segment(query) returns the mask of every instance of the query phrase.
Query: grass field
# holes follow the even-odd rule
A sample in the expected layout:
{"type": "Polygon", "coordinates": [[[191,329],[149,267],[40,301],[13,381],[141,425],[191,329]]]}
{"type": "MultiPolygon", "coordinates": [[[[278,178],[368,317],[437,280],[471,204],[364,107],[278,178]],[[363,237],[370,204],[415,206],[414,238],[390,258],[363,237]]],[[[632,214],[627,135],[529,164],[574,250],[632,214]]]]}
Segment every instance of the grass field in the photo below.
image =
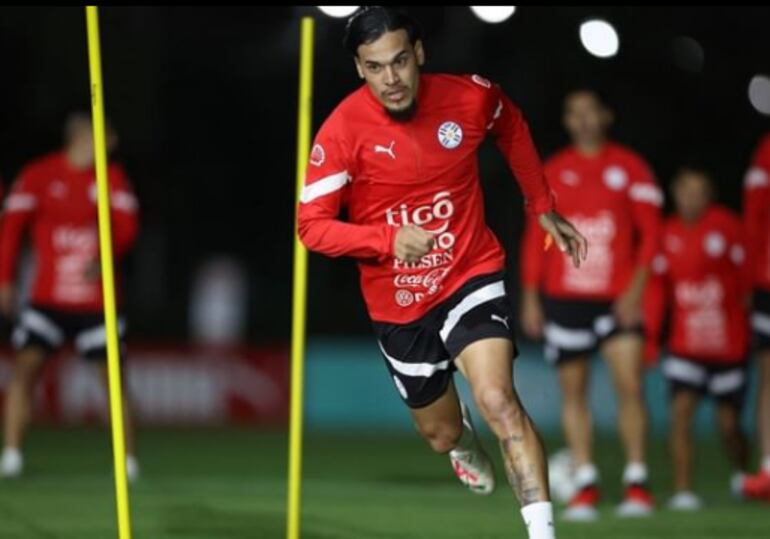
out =
{"type": "MultiPolygon", "coordinates": [[[[488,499],[470,495],[451,477],[448,462],[431,454],[416,437],[339,437],[311,435],[307,439],[305,467],[303,539],[511,538],[526,537],[511,494],[503,487],[488,499]]],[[[240,430],[211,430],[181,431],[151,430],[143,432],[140,454],[144,477],[131,491],[135,539],[235,539],[284,537],[285,473],[285,436],[240,430]]],[[[26,458],[28,474],[23,479],[0,482],[0,539],[108,539],[116,537],[108,435],[105,431],[37,429],[30,435],[26,458]]],[[[683,516],[662,510],[653,518],[633,521],[615,519],[611,510],[620,490],[616,483],[620,464],[612,443],[599,444],[599,460],[606,482],[606,503],[602,520],[595,524],[558,524],[559,538],[770,539],[770,504],[745,504],[731,500],[725,489],[728,472],[715,443],[703,443],[700,453],[698,487],[708,505],[703,512],[683,516]]],[[[652,451],[655,490],[662,498],[668,493],[664,446],[656,444],[652,451]]]]}

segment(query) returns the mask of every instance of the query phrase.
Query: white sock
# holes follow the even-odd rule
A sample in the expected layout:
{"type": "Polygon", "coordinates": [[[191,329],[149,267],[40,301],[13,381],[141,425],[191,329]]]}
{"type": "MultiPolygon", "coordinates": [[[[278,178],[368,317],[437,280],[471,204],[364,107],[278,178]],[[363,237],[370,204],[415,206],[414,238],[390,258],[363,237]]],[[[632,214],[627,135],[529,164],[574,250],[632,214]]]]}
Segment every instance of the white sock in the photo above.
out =
{"type": "Polygon", "coordinates": [[[742,497],[744,480],[745,480],[745,474],[741,472],[735,472],[731,475],[730,482],[730,489],[734,496],[742,497]]]}
{"type": "Polygon", "coordinates": [[[4,447],[2,459],[12,459],[16,460],[21,458],[21,453],[19,449],[14,447],[4,447]]]}
{"type": "Polygon", "coordinates": [[[576,486],[581,489],[597,483],[599,475],[597,469],[593,463],[589,463],[578,466],[574,474],[576,486]]]}
{"type": "Polygon", "coordinates": [[[625,468],[623,476],[623,482],[625,485],[634,484],[642,484],[647,482],[648,478],[648,473],[646,465],[641,462],[629,462],[625,468]]]}
{"type": "Polygon", "coordinates": [[[762,468],[765,472],[770,473],[770,455],[768,455],[763,458],[762,463],[762,468]]]}
{"type": "Polygon", "coordinates": [[[521,509],[522,516],[527,527],[529,539],[555,539],[555,532],[552,506],[551,502],[537,502],[527,505],[521,509]]]}

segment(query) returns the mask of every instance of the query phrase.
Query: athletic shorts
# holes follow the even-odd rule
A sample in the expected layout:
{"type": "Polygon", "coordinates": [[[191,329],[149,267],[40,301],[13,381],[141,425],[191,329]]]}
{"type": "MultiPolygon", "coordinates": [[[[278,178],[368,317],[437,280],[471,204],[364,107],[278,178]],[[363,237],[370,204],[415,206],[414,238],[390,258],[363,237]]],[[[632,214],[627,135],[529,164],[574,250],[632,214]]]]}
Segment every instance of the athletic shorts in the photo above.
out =
{"type": "Polygon", "coordinates": [[[754,292],[753,311],[751,319],[754,336],[754,345],[757,350],[770,350],[770,291],[758,289],[754,292]]]}
{"type": "MultiPolygon", "coordinates": [[[[31,347],[40,347],[46,350],[49,354],[58,351],[68,339],[72,340],[79,355],[90,360],[105,360],[107,355],[106,346],[106,332],[103,312],[80,313],[32,305],[23,310],[13,332],[12,341],[15,348],[21,350],[31,347]]],[[[125,321],[119,315],[118,320],[118,330],[122,348],[125,335],[125,321]]]]}
{"type": "Polygon", "coordinates": [[[676,356],[667,356],[664,361],[662,367],[663,373],[668,381],[672,398],[679,391],[693,391],[705,396],[709,396],[720,402],[731,404],[740,409],[743,405],[747,389],[747,370],[745,362],[741,363],[725,363],[719,364],[707,363],[691,358],[676,356]]]}
{"type": "Polygon", "coordinates": [[[546,320],[544,328],[544,354],[547,361],[558,366],[570,360],[591,355],[609,338],[623,333],[642,334],[643,330],[641,325],[626,329],[620,328],[612,311],[613,302],[583,300],[561,299],[545,296],[542,301],[546,320]]]}
{"type": "Polygon", "coordinates": [[[506,292],[502,273],[473,278],[451,296],[418,320],[404,325],[378,322],[373,322],[379,345],[387,367],[402,398],[410,408],[420,408],[431,404],[445,393],[456,369],[454,361],[467,346],[474,342],[489,338],[503,338],[514,342],[514,357],[516,356],[512,308],[506,292]]]}

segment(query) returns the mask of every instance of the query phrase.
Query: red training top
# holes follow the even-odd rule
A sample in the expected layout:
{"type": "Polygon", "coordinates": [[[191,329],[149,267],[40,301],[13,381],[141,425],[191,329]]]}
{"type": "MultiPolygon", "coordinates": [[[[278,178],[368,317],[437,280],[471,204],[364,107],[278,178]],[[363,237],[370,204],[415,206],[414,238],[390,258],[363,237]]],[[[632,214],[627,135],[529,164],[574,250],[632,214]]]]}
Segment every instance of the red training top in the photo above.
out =
{"type": "MultiPolygon", "coordinates": [[[[23,233],[30,226],[36,261],[36,267],[31,296],[32,303],[53,308],[85,312],[100,310],[103,304],[101,279],[91,273],[99,255],[95,175],[93,168],[80,170],[71,166],[62,152],[42,156],[25,167],[14,184],[6,201],[0,231],[0,286],[14,282],[17,259],[23,233]]],[[[116,164],[109,164],[110,197],[114,256],[119,259],[133,245],[138,229],[137,202],[122,167],[116,164]]]]}
{"type": "Polygon", "coordinates": [[[499,87],[478,76],[458,76],[438,74],[420,76],[416,114],[409,122],[393,121],[366,85],[345,98],[321,127],[312,150],[300,202],[298,228],[301,239],[309,249],[331,256],[349,255],[359,259],[362,290],[372,320],[404,324],[418,319],[473,277],[504,269],[504,250],[485,223],[477,157],[478,148],[488,134],[492,134],[520,184],[530,211],[537,214],[552,210],[552,196],[542,172],[541,163],[521,111],[505,96],[499,87]],[[415,263],[405,263],[394,258],[394,239],[397,228],[411,223],[435,233],[435,248],[415,263]],[[349,208],[346,222],[338,217],[344,204],[349,208]]]}
{"type": "Polygon", "coordinates": [[[648,286],[645,311],[648,333],[653,342],[658,342],[667,308],[670,316],[670,326],[668,348],[671,354],[710,363],[741,362],[745,360],[749,342],[749,329],[746,300],[751,289],[750,267],[746,260],[746,248],[744,228],[739,216],[725,208],[714,205],[695,223],[688,226],[677,215],[666,220],[663,230],[661,254],[657,256],[653,265],[654,275],[648,286]]]}
{"type": "Polygon", "coordinates": [[[599,154],[590,157],[581,154],[573,147],[566,148],[549,159],[545,165],[545,172],[556,199],[556,209],[586,237],[588,242],[588,257],[578,269],[572,265],[570,257],[556,248],[544,250],[545,233],[533,217],[529,219],[521,249],[522,279],[524,286],[541,288],[547,295],[563,299],[594,300],[606,301],[615,299],[626,289],[637,266],[649,266],[656,252],[663,196],[649,167],[641,157],[629,149],[615,143],[606,143],[599,154]]]}

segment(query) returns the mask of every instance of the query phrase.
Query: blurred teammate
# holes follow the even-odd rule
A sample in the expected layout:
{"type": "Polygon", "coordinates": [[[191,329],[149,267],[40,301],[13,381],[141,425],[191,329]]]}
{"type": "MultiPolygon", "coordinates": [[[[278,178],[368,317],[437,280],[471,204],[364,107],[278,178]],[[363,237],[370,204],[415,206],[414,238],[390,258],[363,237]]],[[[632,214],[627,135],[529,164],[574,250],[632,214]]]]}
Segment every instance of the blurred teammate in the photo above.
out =
{"type": "Polygon", "coordinates": [[[693,492],[691,479],[693,451],[691,424],[702,396],[711,396],[716,402],[716,415],[718,427],[737,479],[745,473],[748,456],[747,442],[741,427],[740,416],[747,385],[746,367],[749,333],[747,310],[750,283],[743,224],[738,216],[712,202],[712,182],[704,171],[683,168],[675,177],[672,190],[677,213],[665,221],[662,234],[661,254],[653,262],[655,277],[649,287],[654,298],[647,320],[652,336],[659,335],[663,320],[668,318],[668,354],[663,364],[663,372],[671,387],[671,418],[670,445],[675,492],[668,504],[675,510],[698,510],[701,506],[700,498],[693,492]]]}
{"type": "MultiPolygon", "coordinates": [[[[7,316],[13,316],[16,305],[16,271],[21,241],[26,231],[30,232],[35,258],[35,272],[29,304],[21,311],[12,339],[17,352],[5,399],[4,448],[0,464],[0,474],[8,478],[22,475],[24,465],[22,450],[23,436],[30,418],[33,390],[47,359],[71,339],[78,354],[98,364],[106,387],[106,345],[100,273],[93,142],[90,117],[84,114],[74,114],[67,120],[64,150],[38,158],[22,170],[6,200],[0,233],[0,309],[7,316]]],[[[120,259],[134,243],[138,227],[137,202],[122,168],[114,163],[109,166],[113,244],[116,259],[120,259]]],[[[137,477],[139,467],[133,454],[133,430],[128,405],[124,403],[126,422],[127,471],[130,479],[137,477]]],[[[108,130],[108,148],[113,149],[117,143],[115,133],[108,130]]],[[[121,339],[126,328],[122,317],[119,321],[121,339]]]]}
{"type": "Polygon", "coordinates": [[[754,286],[753,309],[751,320],[755,336],[757,365],[759,373],[759,396],[757,412],[757,431],[760,438],[761,463],[759,472],[753,476],[747,477],[740,489],[743,495],[750,498],[761,498],[770,501],[770,135],[766,135],[756,150],[751,167],[746,175],[744,183],[744,214],[752,263],[754,269],[753,282],[754,286]]]}
{"type": "Polygon", "coordinates": [[[557,250],[544,251],[544,233],[531,218],[527,227],[521,251],[523,288],[522,321],[524,332],[532,338],[545,337],[545,358],[557,367],[562,393],[562,420],[567,442],[575,464],[575,480],[578,490],[568,505],[563,517],[573,520],[594,520],[598,515],[596,507],[600,498],[599,475],[592,456],[592,422],[587,396],[591,354],[599,348],[609,367],[619,400],[618,424],[627,462],[623,475],[624,501],[617,507],[620,516],[642,516],[653,510],[653,499],[647,487],[648,473],[645,461],[645,446],[647,415],[643,401],[642,374],[641,298],[655,251],[660,223],[659,213],[663,198],[650,169],[643,159],[631,150],[607,139],[607,131],[613,120],[613,114],[594,91],[580,90],[567,94],[564,104],[564,123],[573,143],[546,161],[545,171],[555,195],[559,211],[586,235],[592,251],[586,262],[578,270],[557,250]]]}
{"type": "Polygon", "coordinates": [[[474,492],[485,494],[493,491],[494,477],[490,461],[476,439],[469,416],[453,385],[453,373],[458,368],[469,382],[482,414],[501,443],[509,480],[523,506],[522,513],[531,539],[555,537],[542,444],[513,387],[513,319],[503,281],[504,251],[485,223],[476,151],[490,133],[518,178],[530,211],[578,266],[587,251],[584,239],[553,210],[553,200],[522,113],[496,85],[479,76],[426,75],[419,72],[426,58],[419,27],[411,17],[388,8],[376,7],[359,11],[348,23],[345,43],[365,84],[342,101],[320,128],[311,154],[299,210],[299,234],[309,249],[331,256],[352,256],[358,259],[363,292],[384,359],[400,395],[409,407],[419,432],[437,453],[449,454],[456,476],[474,492]],[[348,206],[348,220],[339,218],[343,204],[348,206]]]}

